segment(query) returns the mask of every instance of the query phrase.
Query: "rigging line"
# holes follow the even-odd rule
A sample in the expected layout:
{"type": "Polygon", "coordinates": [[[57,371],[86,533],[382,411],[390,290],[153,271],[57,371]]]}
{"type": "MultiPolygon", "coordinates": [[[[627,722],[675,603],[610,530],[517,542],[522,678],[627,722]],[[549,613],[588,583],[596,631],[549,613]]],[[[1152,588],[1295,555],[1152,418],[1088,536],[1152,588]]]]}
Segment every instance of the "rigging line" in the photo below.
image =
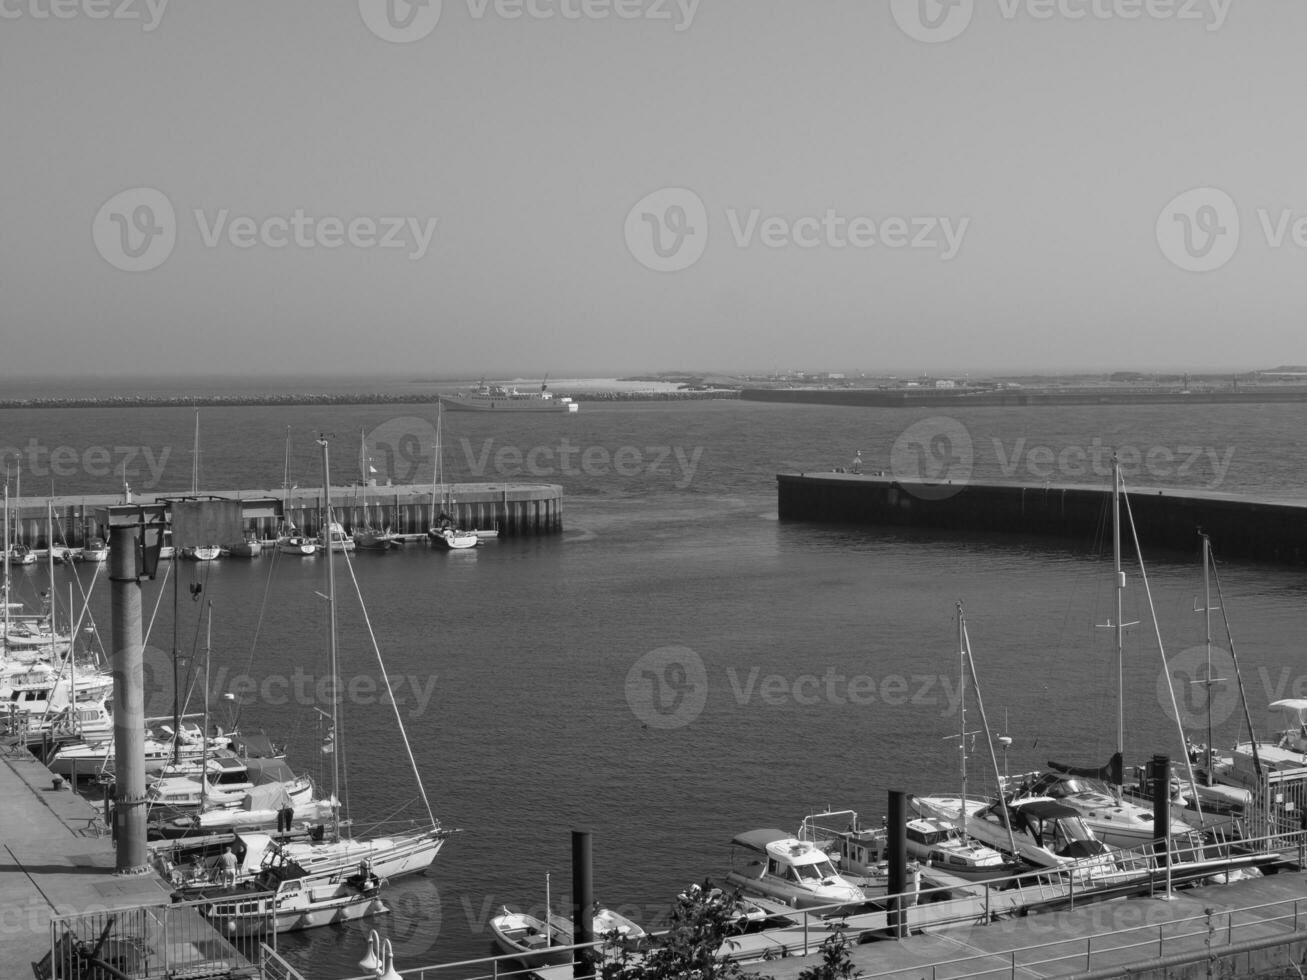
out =
{"type": "Polygon", "coordinates": [[[1250,744],[1256,772],[1260,780],[1262,773],[1262,767],[1255,734],[1247,702],[1246,694],[1231,632],[1219,575],[1214,554],[1208,545],[1212,575],[1217,588],[1218,602],[1220,606],[1230,652],[1235,669],[1236,679],[1240,695],[1240,699],[1249,733],[1250,744]]]}
{"type": "Polygon", "coordinates": [[[400,710],[393,693],[382,655],[379,648],[368,612],[364,603],[360,587],[354,572],[353,566],[346,553],[346,565],[357,594],[367,630],[385,683],[387,695],[391,703],[408,758],[412,767],[422,801],[432,825],[438,826],[428,799],[405,728],[400,710]]]}
{"type": "Polygon", "coordinates": [[[1129,497],[1122,486],[1122,494],[1136,556],[1156,639],[1163,672],[1166,678],[1172,714],[1176,724],[1183,757],[1196,812],[1201,826],[1205,821],[1197,788],[1197,783],[1184,734],[1170,670],[1166,660],[1163,642],[1154,606],[1152,594],[1143,560],[1129,497]]]}
{"type": "MultiPolygon", "coordinates": [[[[252,676],[253,665],[262,626],[269,602],[273,576],[276,570],[280,553],[279,548],[274,544],[272,560],[268,564],[268,570],[262,599],[259,608],[245,669],[246,676],[252,676]]],[[[232,719],[234,729],[239,730],[239,724],[244,705],[238,702],[238,707],[232,719]]]]}
{"type": "Polygon", "coordinates": [[[77,582],[83,601],[83,617],[88,620],[92,628],[96,646],[99,648],[99,657],[102,663],[109,663],[110,659],[103,646],[103,642],[93,615],[90,611],[89,604],[90,597],[93,592],[100,570],[105,563],[97,562],[94,568],[89,586],[83,590],[80,575],[74,573],[74,578],[77,582]]]}
{"type": "Polygon", "coordinates": [[[172,572],[172,565],[174,560],[170,561],[165,571],[165,577],[160,583],[159,592],[147,627],[142,642],[147,645],[165,592],[165,587],[172,572]]]}

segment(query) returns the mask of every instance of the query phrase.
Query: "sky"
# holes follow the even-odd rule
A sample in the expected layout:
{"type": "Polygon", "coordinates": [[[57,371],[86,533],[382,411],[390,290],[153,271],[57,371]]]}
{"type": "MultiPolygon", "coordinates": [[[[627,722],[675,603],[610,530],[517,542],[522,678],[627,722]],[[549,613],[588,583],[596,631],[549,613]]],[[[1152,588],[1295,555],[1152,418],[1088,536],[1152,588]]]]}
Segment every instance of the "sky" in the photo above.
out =
{"type": "Polygon", "coordinates": [[[388,373],[437,376],[617,374],[677,369],[753,371],[844,369],[917,373],[1111,370],[1241,370],[1307,362],[1303,313],[1307,263],[1306,5],[1299,0],[596,0],[248,0],[0,0],[0,97],[6,190],[0,198],[0,375],[388,373]]]}

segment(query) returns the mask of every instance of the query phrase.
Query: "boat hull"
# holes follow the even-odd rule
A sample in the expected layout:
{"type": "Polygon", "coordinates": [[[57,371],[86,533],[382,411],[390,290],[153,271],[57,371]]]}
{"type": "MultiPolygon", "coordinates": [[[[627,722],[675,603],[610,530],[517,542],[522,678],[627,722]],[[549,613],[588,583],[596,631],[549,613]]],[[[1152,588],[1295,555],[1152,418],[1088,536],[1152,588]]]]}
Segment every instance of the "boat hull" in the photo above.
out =
{"type": "Polygon", "coordinates": [[[440,397],[441,404],[452,411],[485,412],[497,412],[502,413],[525,412],[561,414],[569,414],[578,412],[578,404],[569,400],[551,398],[545,399],[532,395],[514,397],[510,396],[501,397],[470,395],[463,397],[440,397]]]}

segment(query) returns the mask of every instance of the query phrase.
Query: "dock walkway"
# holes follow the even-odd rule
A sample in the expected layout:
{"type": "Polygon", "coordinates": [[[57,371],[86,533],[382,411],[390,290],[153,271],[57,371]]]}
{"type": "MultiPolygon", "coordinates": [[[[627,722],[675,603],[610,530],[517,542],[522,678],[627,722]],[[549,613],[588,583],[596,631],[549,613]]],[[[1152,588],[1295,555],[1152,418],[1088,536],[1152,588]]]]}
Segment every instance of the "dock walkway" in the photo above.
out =
{"type": "MultiPolygon", "coordinates": [[[[53,775],[22,747],[0,747],[0,912],[0,973],[6,976],[22,976],[51,951],[51,919],[62,916],[86,916],[89,921],[115,911],[170,904],[170,893],[156,874],[115,875],[115,851],[99,810],[64,784],[56,790],[53,775]]],[[[191,909],[185,927],[190,936],[218,935],[191,909]]],[[[220,955],[232,971],[248,968],[249,963],[228,947],[220,955]]],[[[214,961],[214,945],[206,943],[205,960],[214,961]]],[[[176,950],[169,950],[174,965],[185,957],[176,950]]]]}

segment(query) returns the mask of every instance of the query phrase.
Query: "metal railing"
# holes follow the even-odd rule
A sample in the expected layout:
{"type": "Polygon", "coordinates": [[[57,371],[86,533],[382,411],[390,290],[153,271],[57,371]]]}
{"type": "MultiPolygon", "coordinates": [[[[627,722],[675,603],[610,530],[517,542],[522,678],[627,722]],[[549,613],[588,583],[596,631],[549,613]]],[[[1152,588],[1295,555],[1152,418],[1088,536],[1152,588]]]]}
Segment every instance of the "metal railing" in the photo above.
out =
{"type": "Polygon", "coordinates": [[[49,955],[37,965],[38,976],[67,978],[88,975],[87,968],[98,967],[106,974],[140,980],[157,977],[256,976],[263,942],[276,933],[260,927],[222,936],[206,916],[212,901],[152,905],[121,909],[101,909],[51,918],[49,955]],[[105,965],[118,973],[104,971],[105,965]]]}

